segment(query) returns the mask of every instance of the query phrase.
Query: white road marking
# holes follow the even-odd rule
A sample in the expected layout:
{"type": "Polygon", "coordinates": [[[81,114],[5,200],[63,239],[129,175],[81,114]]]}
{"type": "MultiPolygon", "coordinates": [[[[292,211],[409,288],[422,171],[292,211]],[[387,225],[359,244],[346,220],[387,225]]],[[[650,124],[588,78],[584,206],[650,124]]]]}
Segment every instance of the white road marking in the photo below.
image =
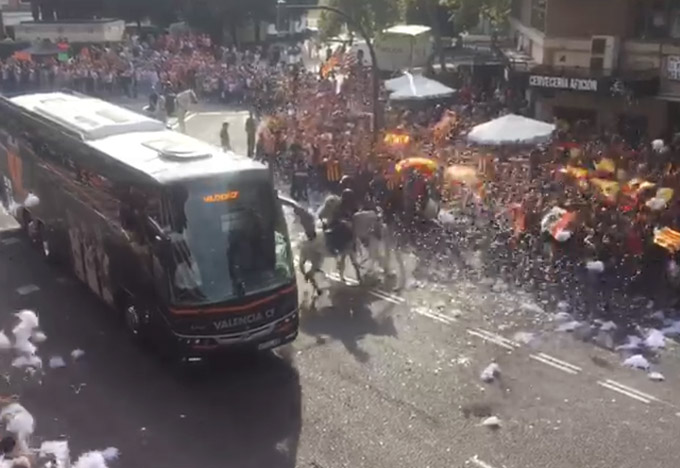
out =
{"type": "MultiPolygon", "coordinates": [[[[378,298],[399,305],[403,304],[407,301],[404,298],[378,288],[369,288],[368,292],[378,298]]],[[[329,273],[325,276],[330,280],[339,283],[343,283],[343,282],[338,273],[329,273]]],[[[344,283],[354,286],[359,285],[359,283],[356,279],[345,277],[344,279],[344,283]]],[[[299,258],[295,257],[293,262],[295,268],[299,268],[299,258]]]]}
{"type": "MultiPolygon", "coordinates": [[[[368,292],[378,298],[399,305],[405,303],[405,299],[387,292],[380,289],[374,288],[369,288],[368,292]]],[[[343,283],[342,279],[340,277],[337,273],[330,273],[325,276],[334,282],[343,283]]],[[[356,279],[345,277],[344,282],[350,285],[356,286],[360,284],[356,279]]]]}
{"type": "Polygon", "coordinates": [[[414,312],[422,316],[430,318],[434,320],[448,325],[452,324],[457,321],[454,318],[446,316],[437,312],[417,307],[413,309],[414,312]]]}
{"type": "Polygon", "coordinates": [[[198,112],[193,115],[208,116],[246,116],[248,112],[242,111],[212,111],[208,112],[198,112]]]}
{"type": "Polygon", "coordinates": [[[485,341],[490,342],[509,350],[513,350],[520,347],[520,344],[494,333],[481,329],[468,329],[467,333],[473,336],[480,338],[485,341]]]}
{"type": "Polygon", "coordinates": [[[12,245],[20,242],[20,239],[15,237],[10,237],[0,240],[0,242],[3,245],[12,245]]]}
{"type": "Polygon", "coordinates": [[[615,385],[608,383],[609,382],[598,381],[597,384],[605,388],[609,389],[618,393],[624,395],[641,402],[647,404],[651,403],[651,400],[643,397],[635,393],[630,392],[615,385]]]}
{"type": "Polygon", "coordinates": [[[599,385],[627,396],[629,397],[648,404],[652,402],[656,402],[660,401],[655,397],[651,395],[645,393],[612,380],[606,379],[606,380],[597,382],[599,385]]]}
{"type": "Polygon", "coordinates": [[[21,295],[26,295],[39,291],[40,289],[37,285],[33,284],[29,284],[20,287],[16,289],[17,293],[21,295]]]}
{"type": "Polygon", "coordinates": [[[379,297],[396,304],[403,304],[407,301],[404,298],[388,292],[378,288],[370,288],[370,292],[378,297],[379,297]]]}
{"type": "Polygon", "coordinates": [[[550,366],[557,369],[569,374],[575,375],[582,371],[581,367],[576,366],[543,353],[535,354],[530,355],[530,358],[542,363],[550,366]]]}
{"type": "Polygon", "coordinates": [[[476,455],[468,460],[468,462],[480,468],[494,468],[493,466],[479,459],[477,455],[476,455]]]}

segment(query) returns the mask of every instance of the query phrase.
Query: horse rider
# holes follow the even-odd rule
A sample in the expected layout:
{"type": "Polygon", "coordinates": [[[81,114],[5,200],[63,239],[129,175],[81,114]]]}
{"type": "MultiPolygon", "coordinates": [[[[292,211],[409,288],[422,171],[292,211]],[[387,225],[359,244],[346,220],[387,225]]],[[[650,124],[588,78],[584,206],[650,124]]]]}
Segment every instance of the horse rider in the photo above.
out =
{"type": "Polygon", "coordinates": [[[353,236],[353,227],[352,222],[354,214],[358,211],[356,197],[352,189],[348,188],[342,191],[339,203],[326,213],[320,213],[319,217],[323,225],[327,241],[327,246],[330,252],[337,255],[345,249],[352,242],[353,236]]]}
{"type": "Polygon", "coordinates": [[[163,86],[163,92],[165,99],[165,105],[166,109],[165,110],[168,116],[172,116],[175,114],[176,106],[176,94],[173,86],[170,81],[166,81],[163,86]]]}
{"type": "Polygon", "coordinates": [[[354,199],[355,211],[364,210],[371,210],[375,211],[375,204],[370,199],[368,187],[362,187],[355,177],[348,175],[344,175],[341,179],[339,185],[340,189],[343,193],[348,190],[351,192],[351,197],[354,199]]]}

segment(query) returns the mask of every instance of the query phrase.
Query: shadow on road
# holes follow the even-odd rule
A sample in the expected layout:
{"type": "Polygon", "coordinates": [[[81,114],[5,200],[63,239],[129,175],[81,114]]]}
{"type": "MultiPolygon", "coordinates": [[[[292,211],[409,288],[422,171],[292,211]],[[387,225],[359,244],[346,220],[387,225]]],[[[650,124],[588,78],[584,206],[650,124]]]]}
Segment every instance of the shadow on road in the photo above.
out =
{"type": "Polygon", "coordinates": [[[366,351],[361,348],[360,340],[367,335],[397,337],[397,331],[392,317],[389,313],[393,306],[389,304],[382,310],[372,311],[370,305],[375,302],[376,297],[360,287],[354,287],[343,285],[333,285],[329,291],[330,297],[330,305],[317,308],[312,308],[303,312],[301,324],[301,329],[306,333],[313,336],[322,341],[327,337],[341,342],[350,353],[360,362],[365,363],[371,358],[366,351]]]}
{"type": "Polygon", "coordinates": [[[44,376],[27,380],[18,372],[13,372],[11,382],[3,382],[2,393],[21,393],[21,402],[36,416],[36,441],[68,437],[73,456],[89,450],[115,446],[121,451],[121,461],[115,465],[127,468],[148,467],[181,468],[190,467],[295,468],[302,422],[300,378],[297,371],[291,364],[271,353],[231,356],[189,378],[184,374],[181,378],[165,366],[157,356],[143,351],[132,345],[113,313],[77,282],[64,279],[67,270],[47,268],[24,241],[9,249],[0,249],[0,278],[5,278],[2,291],[2,314],[8,314],[22,308],[29,308],[38,311],[47,341],[39,345],[39,352],[45,363],[44,376]],[[28,296],[14,294],[14,287],[31,282],[40,286],[40,291],[28,296]],[[50,357],[58,355],[64,358],[67,367],[51,369],[48,364],[50,357]],[[77,360],[70,359],[70,353],[75,347],[84,350],[85,355],[77,360]]]}

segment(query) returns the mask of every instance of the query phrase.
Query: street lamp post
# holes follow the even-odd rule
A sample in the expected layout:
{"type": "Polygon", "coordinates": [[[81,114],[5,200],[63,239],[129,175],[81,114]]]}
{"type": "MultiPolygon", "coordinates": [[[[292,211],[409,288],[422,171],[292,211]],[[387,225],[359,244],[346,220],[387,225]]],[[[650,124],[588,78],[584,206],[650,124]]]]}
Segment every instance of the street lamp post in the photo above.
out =
{"type": "Polygon", "coordinates": [[[332,7],[324,5],[307,5],[287,4],[286,0],[277,0],[277,13],[280,15],[283,9],[294,10],[323,10],[332,12],[344,18],[348,25],[355,29],[366,43],[372,63],[372,75],[373,135],[374,143],[377,142],[379,133],[378,125],[379,117],[379,72],[375,50],[372,42],[367,32],[361,23],[342,10],[332,7]]]}

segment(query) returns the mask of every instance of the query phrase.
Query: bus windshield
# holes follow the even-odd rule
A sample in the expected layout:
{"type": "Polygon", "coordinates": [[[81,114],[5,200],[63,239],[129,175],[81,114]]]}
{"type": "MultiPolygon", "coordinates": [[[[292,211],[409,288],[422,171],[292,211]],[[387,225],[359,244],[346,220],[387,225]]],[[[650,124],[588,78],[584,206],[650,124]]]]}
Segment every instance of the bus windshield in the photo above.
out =
{"type": "Polygon", "coordinates": [[[222,179],[203,179],[172,185],[162,208],[172,247],[172,269],[170,278],[173,303],[184,305],[195,305],[219,302],[265,291],[291,282],[295,278],[288,234],[282,209],[270,181],[262,176],[249,178],[240,173],[237,181],[222,179]]]}

